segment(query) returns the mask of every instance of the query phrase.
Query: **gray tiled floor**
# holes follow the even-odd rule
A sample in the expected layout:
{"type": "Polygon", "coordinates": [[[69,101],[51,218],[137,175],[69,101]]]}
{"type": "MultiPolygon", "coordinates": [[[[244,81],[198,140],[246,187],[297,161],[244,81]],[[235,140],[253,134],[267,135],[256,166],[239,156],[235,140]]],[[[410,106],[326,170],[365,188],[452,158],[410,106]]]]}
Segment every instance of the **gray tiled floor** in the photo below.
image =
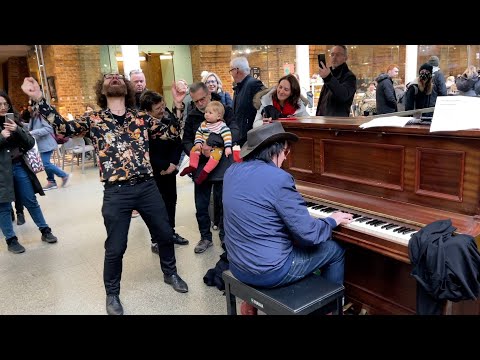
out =
{"type": "MultiPolygon", "coordinates": [[[[59,239],[57,244],[48,244],[40,240],[41,235],[26,210],[26,224],[14,227],[21,243],[27,250],[22,255],[8,252],[5,241],[0,241],[0,314],[105,314],[105,292],[102,279],[105,233],[101,211],[103,187],[99,181],[98,169],[88,162],[83,175],[79,166],[74,166],[74,175],[68,187],[49,191],[43,197],[37,196],[48,224],[59,239]]],[[[131,220],[128,248],[124,256],[120,298],[124,306],[125,314],[226,314],[225,296],[217,288],[205,286],[202,279],[207,270],[215,265],[222,251],[218,237],[218,232],[214,231],[214,246],[202,254],[195,254],[193,249],[200,238],[196,222],[193,195],[193,182],[187,177],[178,177],[177,232],[191,241],[187,246],[175,245],[178,271],[189,286],[189,292],[185,294],[176,293],[169,285],[164,283],[157,256],[150,251],[150,237],[146,226],[140,216],[131,220]]],[[[38,175],[42,184],[46,182],[45,172],[38,175]]]]}

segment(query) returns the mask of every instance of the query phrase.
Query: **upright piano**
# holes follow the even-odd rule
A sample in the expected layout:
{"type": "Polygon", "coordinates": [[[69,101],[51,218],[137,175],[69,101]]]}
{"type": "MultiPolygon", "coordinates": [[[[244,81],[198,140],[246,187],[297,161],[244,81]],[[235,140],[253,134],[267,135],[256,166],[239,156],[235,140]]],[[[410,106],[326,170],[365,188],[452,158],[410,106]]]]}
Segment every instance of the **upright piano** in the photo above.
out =
{"type": "MultiPolygon", "coordinates": [[[[321,217],[337,210],[353,213],[356,219],[351,223],[334,229],[334,238],[346,248],[345,276],[346,302],[352,302],[355,309],[372,314],[416,314],[416,281],[410,274],[412,269],[408,254],[408,242],[411,236],[422,227],[436,220],[451,219],[458,232],[471,235],[479,242],[480,234],[479,202],[480,198],[480,131],[430,132],[429,126],[419,125],[408,125],[402,128],[384,127],[361,129],[359,125],[371,119],[366,117],[348,118],[324,117],[313,117],[291,120],[281,120],[285,130],[299,135],[299,141],[293,144],[291,153],[283,167],[294,176],[298,190],[306,200],[309,211],[313,216],[321,217]]],[[[448,302],[444,308],[447,314],[480,314],[480,302],[471,300],[454,303],[448,302]]]]}

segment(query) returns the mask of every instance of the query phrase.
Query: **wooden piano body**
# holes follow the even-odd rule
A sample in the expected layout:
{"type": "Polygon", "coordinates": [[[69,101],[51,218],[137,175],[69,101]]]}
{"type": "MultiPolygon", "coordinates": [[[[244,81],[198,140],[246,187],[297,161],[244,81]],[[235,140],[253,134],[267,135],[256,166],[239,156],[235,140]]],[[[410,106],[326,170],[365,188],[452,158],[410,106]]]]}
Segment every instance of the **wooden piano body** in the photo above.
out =
{"type": "MultiPolygon", "coordinates": [[[[312,117],[293,120],[281,120],[285,130],[297,134],[300,140],[292,146],[291,153],[283,167],[295,177],[298,191],[308,200],[370,215],[375,218],[391,220],[418,229],[433,221],[450,218],[458,232],[473,235],[478,241],[480,232],[479,204],[480,196],[480,131],[467,131],[430,133],[428,126],[413,125],[402,128],[387,127],[362,129],[358,126],[371,118],[312,117]]],[[[416,314],[416,280],[410,275],[411,269],[408,253],[408,243],[395,242],[340,226],[334,232],[334,237],[346,247],[345,282],[347,302],[352,302],[357,309],[364,308],[370,314],[416,314]]],[[[452,314],[480,314],[480,301],[463,301],[456,303],[448,303],[445,312],[452,314]]]]}

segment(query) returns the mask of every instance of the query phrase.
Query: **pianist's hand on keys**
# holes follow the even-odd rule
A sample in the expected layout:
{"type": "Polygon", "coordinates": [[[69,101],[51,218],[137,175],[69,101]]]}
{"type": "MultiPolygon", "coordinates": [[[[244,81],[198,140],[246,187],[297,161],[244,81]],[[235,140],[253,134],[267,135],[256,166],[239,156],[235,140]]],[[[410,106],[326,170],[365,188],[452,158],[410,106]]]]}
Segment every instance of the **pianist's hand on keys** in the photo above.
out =
{"type": "Polygon", "coordinates": [[[350,223],[353,219],[353,215],[352,214],[339,211],[335,211],[337,212],[333,212],[330,216],[332,218],[336,221],[337,225],[337,226],[341,224],[346,224],[350,223]]]}

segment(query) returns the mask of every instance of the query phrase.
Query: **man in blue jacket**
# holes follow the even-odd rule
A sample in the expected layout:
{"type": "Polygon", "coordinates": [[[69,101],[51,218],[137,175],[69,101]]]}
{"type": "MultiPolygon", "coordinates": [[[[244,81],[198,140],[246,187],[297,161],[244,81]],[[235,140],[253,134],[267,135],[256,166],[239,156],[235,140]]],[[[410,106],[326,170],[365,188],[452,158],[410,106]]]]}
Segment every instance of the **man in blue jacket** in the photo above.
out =
{"type": "Polygon", "coordinates": [[[352,219],[352,214],[337,212],[324,219],[313,218],[308,212],[305,201],[295,188],[294,178],[280,167],[288,155],[291,142],[299,140],[295,134],[285,132],[280,122],[273,122],[248,131],[247,140],[240,151],[244,162],[232,164],[225,172],[223,193],[225,240],[231,272],[241,281],[255,286],[276,287],[300,280],[321,267],[323,278],[342,285],[344,278],[344,251],[340,245],[332,239],[332,229],[341,224],[349,223],[352,219]]]}

